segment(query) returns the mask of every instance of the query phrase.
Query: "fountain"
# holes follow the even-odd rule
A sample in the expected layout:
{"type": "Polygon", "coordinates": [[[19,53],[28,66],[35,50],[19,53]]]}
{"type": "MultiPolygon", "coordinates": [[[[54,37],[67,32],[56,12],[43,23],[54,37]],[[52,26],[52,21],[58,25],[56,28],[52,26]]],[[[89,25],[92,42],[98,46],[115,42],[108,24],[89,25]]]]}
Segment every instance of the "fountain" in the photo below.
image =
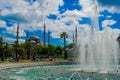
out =
{"type": "Polygon", "coordinates": [[[88,36],[84,38],[84,33],[81,32],[80,40],[79,41],[80,43],[78,44],[79,48],[80,58],[80,62],[82,69],[83,70],[87,70],[85,71],[91,70],[92,72],[96,71],[94,72],[103,72],[103,71],[107,73],[110,71],[115,71],[113,70],[118,69],[119,57],[119,48],[118,41],[117,43],[115,36],[114,38],[112,33],[108,33],[109,28],[107,28],[101,33],[102,32],[98,32],[94,30],[90,29],[88,33],[89,34],[88,36]]]}
{"type": "Polygon", "coordinates": [[[86,72],[94,72],[99,73],[103,74],[102,73],[106,74],[115,73],[113,74],[118,73],[116,74],[120,73],[119,70],[119,54],[120,50],[119,49],[119,45],[118,43],[120,38],[117,39],[117,38],[109,27],[104,28],[104,30],[102,31],[99,30],[97,15],[97,7],[96,7],[97,5],[95,1],[95,9],[94,9],[96,14],[93,18],[92,16],[92,24],[88,31],[86,32],[82,32],[82,31],[80,32],[79,41],[78,39],[79,44],[77,44],[79,48],[80,58],[80,63],[81,65],[80,70],[86,72]]]}

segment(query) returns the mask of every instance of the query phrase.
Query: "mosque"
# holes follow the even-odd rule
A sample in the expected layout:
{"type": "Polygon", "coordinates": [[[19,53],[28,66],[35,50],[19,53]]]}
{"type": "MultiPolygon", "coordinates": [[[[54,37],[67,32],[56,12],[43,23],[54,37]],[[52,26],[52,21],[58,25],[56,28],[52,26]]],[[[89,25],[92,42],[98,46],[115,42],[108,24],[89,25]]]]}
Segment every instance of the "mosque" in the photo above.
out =
{"type": "Polygon", "coordinates": [[[30,42],[34,45],[39,45],[43,46],[43,41],[41,41],[39,37],[35,35],[31,37],[27,40],[30,42]]]}

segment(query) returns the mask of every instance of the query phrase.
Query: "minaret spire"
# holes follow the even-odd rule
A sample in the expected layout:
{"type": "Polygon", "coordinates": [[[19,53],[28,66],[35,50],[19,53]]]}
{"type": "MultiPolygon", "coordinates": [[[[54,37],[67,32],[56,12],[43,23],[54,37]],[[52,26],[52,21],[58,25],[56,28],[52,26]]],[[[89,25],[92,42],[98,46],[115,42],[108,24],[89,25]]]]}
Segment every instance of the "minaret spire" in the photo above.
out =
{"type": "Polygon", "coordinates": [[[74,32],[73,35],[73,44],[75,41],[74,36],[74,32]]]}
{"type": "Polygon", "coordinates": [[[50,31],[48,29],[48,45],[50,45],[50,31]]]}
{"type": "Polygon", "coordinates": [[[29,35],[29,31],[26,31],[26,41],[28,41],[29,35]]]}
{"type": "Polygon", "coordinates": [[[77,44],[77,35],[78,37],[77,32],[77,27],[75,27],[75,39],[77,44]]]}
{"type": "Polygon", "coordinates": [[[46,26],[44,22],[44,32],[43,36],[44,42],[44,46],[46,46],[46,26]]]}
{"type": "Polygon", "coordinates": [[[16,42],[18,45],[19,41],[19,24],[17,24],[17,30],[16,34],[17,32],[16,38],[16,42]]]}
{"type": "Polygon", "coordinates": [[[95,16],[94,14],[95,18],[95,24],[94,22],[95,25],[94,26],[98,32],[99,28],[99,24],[98,19],[98,5],[97,0],[94,1],[95,7],[95,12],[94,10],[95,16]]]}

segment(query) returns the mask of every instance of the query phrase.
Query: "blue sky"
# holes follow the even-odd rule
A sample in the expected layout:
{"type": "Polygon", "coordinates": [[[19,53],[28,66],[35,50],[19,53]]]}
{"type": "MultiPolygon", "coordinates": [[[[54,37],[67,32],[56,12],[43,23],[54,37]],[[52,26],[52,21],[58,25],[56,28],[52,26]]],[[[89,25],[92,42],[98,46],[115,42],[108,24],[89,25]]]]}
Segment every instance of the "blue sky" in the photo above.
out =
{"type": "Polygon", "coordinates": [[[63,31],[67,32],[69,36],[67,40],[68,44],[72,42],[72,35],[74,32],[76,25],[78,29],[78,34],[82,31],[87,32],[88,28],[93,25],[95,20],[96,22],[98,19],[99,27],[99,31],[103,31],[106,27],[108,27],[114,32],[117,34],[119,34],[120,24],[120,5],[119,0],[96,0],[97,2],[97,11],[96,13],[95,6],[96,8],[95,0],[0,0],[1,5],[0,6],[0,36],[4,37],[4,40],[10,43],[12,43],[15,41],[16,35],[16,27],[19,22],[20,26],[20,38],[19,36],[20,42],[24,42],[24,41],[26,38],[26,31],[29,31],[29,37],[35,35],[39,36],[40,39],[43,40],[43,26],[45,22],[47,30],[47,31],[50,30],[51,32],[51,44],[56,45],[63,45],[63,41],[64,40],[60,39],[60,33],[64,32],[63,31]],[[99,18],[97,19],[95,15],[99,16],[97,17],[99,18]]]}

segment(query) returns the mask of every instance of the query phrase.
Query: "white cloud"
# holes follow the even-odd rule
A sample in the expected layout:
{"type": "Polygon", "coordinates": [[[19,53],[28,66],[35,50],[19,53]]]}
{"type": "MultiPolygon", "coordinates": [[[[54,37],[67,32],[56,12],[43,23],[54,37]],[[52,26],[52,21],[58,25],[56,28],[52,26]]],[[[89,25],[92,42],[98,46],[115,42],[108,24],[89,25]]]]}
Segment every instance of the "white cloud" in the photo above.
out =
{"type": "MultiPolygon", "coordinates": [[[[120,8],[115,6],[104,6],[99,4],[99,3],[93,1],[96,1],[94,0],[79,0],[81,5],[82,5],[83,11],[84,13],[90,16],[93,15],[94,16],[95,11],[96,13],[95,8],[95,7],[97,4],[97,11],[99,12],[104,12],[102,11],[107,10],[112,13],[120,13],[120,8]],[[96,3],[96,5],[94,4],[96,3]]],[[[100,16],[99,13],[98,15],[100,16]]]]}
{"type": "Polygon", "coordinates": [[[38,0],[38,1],[40,5],[40,9],[41,7],[42,12],[44,12],[44,15],[47,15],[51,13],[58,14],[59,14],[58,10],[58,6],[63,4],[63,0],[38,0]]]}
{"type": "MultiPolygon", "coordinates": [[[[22,16],[27,20],[28,20],[29,23],[28,24],[26,23],[20,24],[20,36],[25,36],[24,30],[28,30],[32,31],[39,30],[43,30],[43,23],[46,22],[46,26],[52,31],[52,37],[57,38],[59,38],[60,33],[63,31],[65,31],[69,33],[73,31],[73,27],[78,24],[77,19],[78,21],[79,17],[86,16],[85,14],[81,12],[76,10],[72,11],[66,11],[63,15],[59,14],[58,7],[58,6],[63,4],[63,0],[53,0],[55,1],[47,0],[39,0],[37,1],[31,6],[23,0],[18,1],[14,0],[12,1],[6,0],[2,0],[2,3],[5,4],[0,6],[0,7],[4,8],[1,13],[1,15],[16,14],[21,14],[21,16],[22,16]],[[53,21],[46,19],[45,20],[45,15],[49,15],[50,13],[55,14],[62,19],[60,20],[56,20],[55,23],[53,21]],[[70,27],[66,27],[65,22],[68,22],[66,21],[71,21],[73,23],[70,27]],[[5,9],[6,4],[7,5],[12,7],[12,10],[10,11],[5,9]],[[61,16],[66,16],[66,18],[61,18],[61,16]]],[[[16,33],[16,26],[12,26],[14,27],[7,27],[7,29],[6,29],[9,34],[13,34],[15,37],[16,33]]]]}
{"type": "Polygon", "coordinates": [[[1,20],[0,21],[0,28],[5,28],[6,26],[6,22],[5,22],[1,20]]]}
{"type": "MultiPolygon", "coordinates": [[[[7,37],[5,38],[5,42],[10,42],[8,43],[12,44],[17,40],[15,38],[7,37]]],[[[23,39],[19,39],[19,43],[24,43],[26,41],[23,39]]]]}
{"type": "Polygon", "coordinates": [[[23,0],[17,0],[19,1],[14,0],[10,1],[11,0],[1,0],[0,3],[1,1],[0,9],[3,9],[1,10],[6,9],[6,5],[8,7],[14,8],[12,7],[21,8],[25,8],[27,6],[25,5],[29,5],[23,0]]]}
{"type": "Polygon", "coordinates": [[[80,11],[89,17],[91,17],[95,16],[96,15],[93,15],[97,13],[95,9],[96,8],[96,4],[95,4],[94,0],[79,0],[81,5],[82,5],[82,11],[80,11]]]}
{"type": "Polygon", "coordinates": [[[107,10],[112,13],[120,13],[120,8],[119,7],[111,6],[106,6],[98,5],[99,12],[104,12],[102,11],[107,10]]]}
{"type": "MultiPolygon", "coordinates": [[[[11,27],[7,27],[6,30],[7,33],[12,34],[15,36],[16,36],[17,29],[17,25],[15,25],[11,27]]],[[[26,36],[25,32],[24,31],[20,26],[19,28],[19,37],[26,36]]]]}
{"type": "MultiPolygon", "coordinates": [[[[29,22],[27,23],[20,24],[20,36],[25,36],[25,34],[24,30],[34,31],[39,30],[43,30],[44,21],[46,23],[47,29],[49,29],[52,33],[52,37],[55,38],[60,38],[60,33],[64,32],[63,31],[67,32],[70,36],[68,40],[70,41],[72,39],[72,35],[74,31],[75,26],[78,26],[78,31],[79,33],[81,29],[82,30],[86,33],[89,29],[90,25],[86,24],[80,25],[77,20],[82,18],[83,17],[89,17],[93,19],[95,19],[97,17],[95,7],[94,0],[79,0],[80,4],[82,5],[82,9],[81,11],[75,10],[72,11],[68,10],[64,13],[59,15],[58,6],[63,4],[63,0],[36,0],[36,1],[32,6],[28,5],[30,4],[24,1],[26,0],[1,0],[0,10],[1,9],[2,9],[1,14],[2,15],[15,14],[19,14],[23,17],[29,22]],[[54,14],[58,16],[57,17],[61,20],[58,20],[52,21],[46,18],[45,16],[50,14],[54,14]],[[11,11],[4,8],[7,6],[10,6],[12,8],[11,11]],[[65,25],[66,22],[71,22],[71,25],[69,26],[65,25]],[[62,17],[63,15],[64,17],[64,18],[62,17]]],[[[12,26],[14,27],[7,27],[6,29],[9,34],[14,34],[12,35],[16,36],[16,26],[12,26]]],[[[105,21],[101,24],[105,27],[109,25],[111,26],[112,25],[116,23],[115,21],[111,20],[107,21],[105,21]]],[[[114,9],[115,10],[117,9],[114,7],[109,8],[103,7],[99,5],[99,10],[102,11],[106,9],[109,9],[112,13],[114,9]]],[[[1,25],[1,21],[0,23],[1,25]]]]}
{"type": "Polygon", "coordinates": [[[104,28],[109,27],[115,24],[116,23],[118,23],[116,21],[112,20],[104,20],[102,23],[102,27],[104,28]]]}

